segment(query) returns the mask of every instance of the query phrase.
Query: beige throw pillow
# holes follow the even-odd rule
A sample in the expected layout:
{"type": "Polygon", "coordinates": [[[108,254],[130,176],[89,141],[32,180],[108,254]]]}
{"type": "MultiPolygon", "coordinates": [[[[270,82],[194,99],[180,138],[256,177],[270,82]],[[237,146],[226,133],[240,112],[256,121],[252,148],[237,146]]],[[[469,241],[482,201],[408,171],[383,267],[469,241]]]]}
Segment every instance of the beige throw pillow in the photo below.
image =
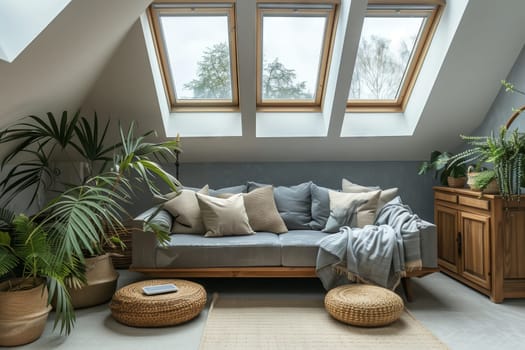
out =
{"type": "Polygon", "coordinates": [[[277,233],[286,233],[288,230],[284,222],[277,209],[273,193],[273,186],[266,186],[264,187],[258,188],[248,193],[243,194],[244,204],[249,220],[250,225],[254,231],[261,231],[277,233]]]}
{"type": "MultiPolygon", "coordinates": [[[[201,216],[200,210],[195,191],[183,188],[177,196],[164,203],[164,207],[174,218],[173,226],[171,231],[175,233],[197,233],[201,234],[204,233],[204,227],[201,216]]],[[[197,192],[203,194],[208,194],[208,185],[207,185],[197,192]]]]}
{"type": "Polygon", "coordinates": [[[325,227],[324,232],[337,232],[341,226],[362,227],[373,224],[375,217],[376,209],[381,191],[379,190],[371,192],[355,193],[346,193],[329,190],[330,206],[330,216],[325,227]]]}
{"type": "MultiPolygon", "coordinates": [[[[342,191],[346,193],[359,193],[375,191],[381,188],[371,187],[367,187],[363,186],[353,183],[348,180],[343,178],[342,181],[342,191]]],[[[381,193],[376,210],[376,214],[389,202],[393,199],[398,195],[398,188],[389,188],[391,189],[382,190],[381,193]]]]}
{"type": "Polygon", "coordinates": [[[204,237],[216,237],[232,235],[243,235],[255,233],[250,225],[246,211],[242,194],[237,194],[227,198],[219,198],[197,193],[197,198],[201,213],[203,222],[206,232],[204,237]]]}

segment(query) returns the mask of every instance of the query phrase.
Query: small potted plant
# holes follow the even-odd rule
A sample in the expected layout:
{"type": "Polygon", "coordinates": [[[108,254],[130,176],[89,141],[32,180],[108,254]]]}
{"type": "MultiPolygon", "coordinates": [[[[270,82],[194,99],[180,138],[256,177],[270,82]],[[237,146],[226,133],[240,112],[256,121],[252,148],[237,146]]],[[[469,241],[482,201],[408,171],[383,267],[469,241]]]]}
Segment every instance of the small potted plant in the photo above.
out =
{"type": "Polygon", "coordinates": [[[485,193],[499,193],[499,185],[498,187],[496,172],[493,170],[483,170],[476,173],[472,180],[472,184],[469,186],[473,190],[477,190],[481,191],[485,193]]]}
{"type": "Polygon", "coordinates": [[[445,186],[460,188],[464,186],[467,180],[466,176],[467,170],[466,165],[460,163],[452,165],[450,163],[452,156],[452,154],[448,152],[443,152],[435,150],[430,154],[430,160],[422,163],[419,170],[418,174],[421,175],[425,174],[430,171],[435,171],[435,178],[440,180],[440,183],[445,186]]]}
{"type": "Polygon", "coordinates": [[[506,126],[502,126],[497,136],[492,132],[490,136],[469,136],[461,135],[462,139],[466,140],[471,147],[468,149],[452,157],[448,166],[453,167],[471,162],[477,162],[478,164],[489,163],[493,163],[493,170],[499,186],[499,193],[506,199],[511,199],[520,195],[525,173],[524,171],[525,163],[525,135],[519,133],[517,128],[508,134],[506,126]]]}

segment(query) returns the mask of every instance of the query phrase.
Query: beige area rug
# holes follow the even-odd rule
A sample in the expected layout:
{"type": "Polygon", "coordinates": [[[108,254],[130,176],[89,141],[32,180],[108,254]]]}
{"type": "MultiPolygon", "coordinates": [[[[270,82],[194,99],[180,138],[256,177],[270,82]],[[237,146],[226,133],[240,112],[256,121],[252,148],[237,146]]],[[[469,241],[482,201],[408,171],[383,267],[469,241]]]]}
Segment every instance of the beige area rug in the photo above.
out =
{"type": "Polygon", "coordinates": [[[238,350],[262,349],[267,350],[294,350],[325,349],[329,350],[344,349],[376,349],[401,350],[415,349],[413,350],[447,349],[447,347],[409,313],[405,311],[400,319],[389,326],[377,328],[363,328],[346,325],[330,317],[324,309],[322,298],[309,296],[279,298],[275,296],[237,299],[231,296],[224,297],[216,295],[210,309],[201,344],[200,350],[215,350],[219,349],[238,350]]]}

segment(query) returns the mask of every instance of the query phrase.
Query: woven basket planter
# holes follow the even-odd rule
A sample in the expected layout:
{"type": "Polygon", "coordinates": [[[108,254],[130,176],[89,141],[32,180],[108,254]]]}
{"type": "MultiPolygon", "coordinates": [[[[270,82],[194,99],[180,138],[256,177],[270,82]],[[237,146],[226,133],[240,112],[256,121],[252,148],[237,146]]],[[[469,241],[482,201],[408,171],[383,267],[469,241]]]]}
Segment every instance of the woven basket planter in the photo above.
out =
{"type": "Polygon", "coordinates": [[[132,235],[134,231],[142,231],[142,228],[136,223],[129,220],[124,223],[124,229],[121,229],[116,232],[112,232],[109,236],[117,235],[121,241],[125,244],[125,248],[122,249],[120,246],[110,247],[105,247],[104,250],[108,253],[110,253],[113,264],[116,269],[128,269],[132,262],[132,235]]]}
{"type": "Polygon", "coordinates": [[[403,300],[395,293],[387,289],[371,285],[357,284],[351,284],[338,287],[329,291],[325,297],[325,308],[332,317],[342,322],[353,325],[367,327],[375,327],[387,325],[399,319],[404,309],[403,300]]]}
{"type": "Polygon", "coordinates": [[[39,338],[43,332],[45,328],[48,315],[52,308],[48,303],[48,291],[44,284],[45,280],[42,279],[37,287],[15,291],[8,291],[11,284],[18,285],[22,282],[22,279],[14,279],[0,283],[0,347],[9,346],[18,346],[32,342],[39,338]]]}
{"type": "Polygon", "coordinates": [[[105,303],[111,299],[116,289],[119,275],[114,268],[109,254],[105,254],[103,255],[85,259],[86,267],[86,276],[87,284],[80,287],[81,288],[67,287],[71,297],[71,302],[75,309],[89,307],[105,303]]]}
{"type": "Polygon", "coordinates": [[[170,280],[163,279],[159,280],[150,280],[133,283],[118,290],[114,295],[109,305],[112,315],[117,321],[126,325],[137,327],[159,327],[176,325],[190,320],[197,316],[202,310],[206,304],[207,296],[206,292],[202,286],[194,282],[182,280],[170,280]],[[168,283],[173,283],[178,287],[178,291],[174,293],[155,295],[148,296],[144,294],[141,287],[168,283]]]}

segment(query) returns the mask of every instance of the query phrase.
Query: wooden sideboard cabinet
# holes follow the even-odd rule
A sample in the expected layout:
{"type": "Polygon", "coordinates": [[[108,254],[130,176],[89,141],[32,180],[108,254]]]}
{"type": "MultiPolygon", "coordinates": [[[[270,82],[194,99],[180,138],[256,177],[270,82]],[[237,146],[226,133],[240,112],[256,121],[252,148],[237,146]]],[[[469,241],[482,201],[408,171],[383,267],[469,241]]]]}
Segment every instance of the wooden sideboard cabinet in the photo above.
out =
{"type": "Polygon", "coordinates": [[[506,298],[520,298],[525,297],[525,195],[518,201],[507,202],[497,195],[482,194],[472,190],[444,187],[434,187],[434,214],[438,237],[438,263],[441,271],[467,285],[489,296],[492,301],[500,303],[506,298]]]}

